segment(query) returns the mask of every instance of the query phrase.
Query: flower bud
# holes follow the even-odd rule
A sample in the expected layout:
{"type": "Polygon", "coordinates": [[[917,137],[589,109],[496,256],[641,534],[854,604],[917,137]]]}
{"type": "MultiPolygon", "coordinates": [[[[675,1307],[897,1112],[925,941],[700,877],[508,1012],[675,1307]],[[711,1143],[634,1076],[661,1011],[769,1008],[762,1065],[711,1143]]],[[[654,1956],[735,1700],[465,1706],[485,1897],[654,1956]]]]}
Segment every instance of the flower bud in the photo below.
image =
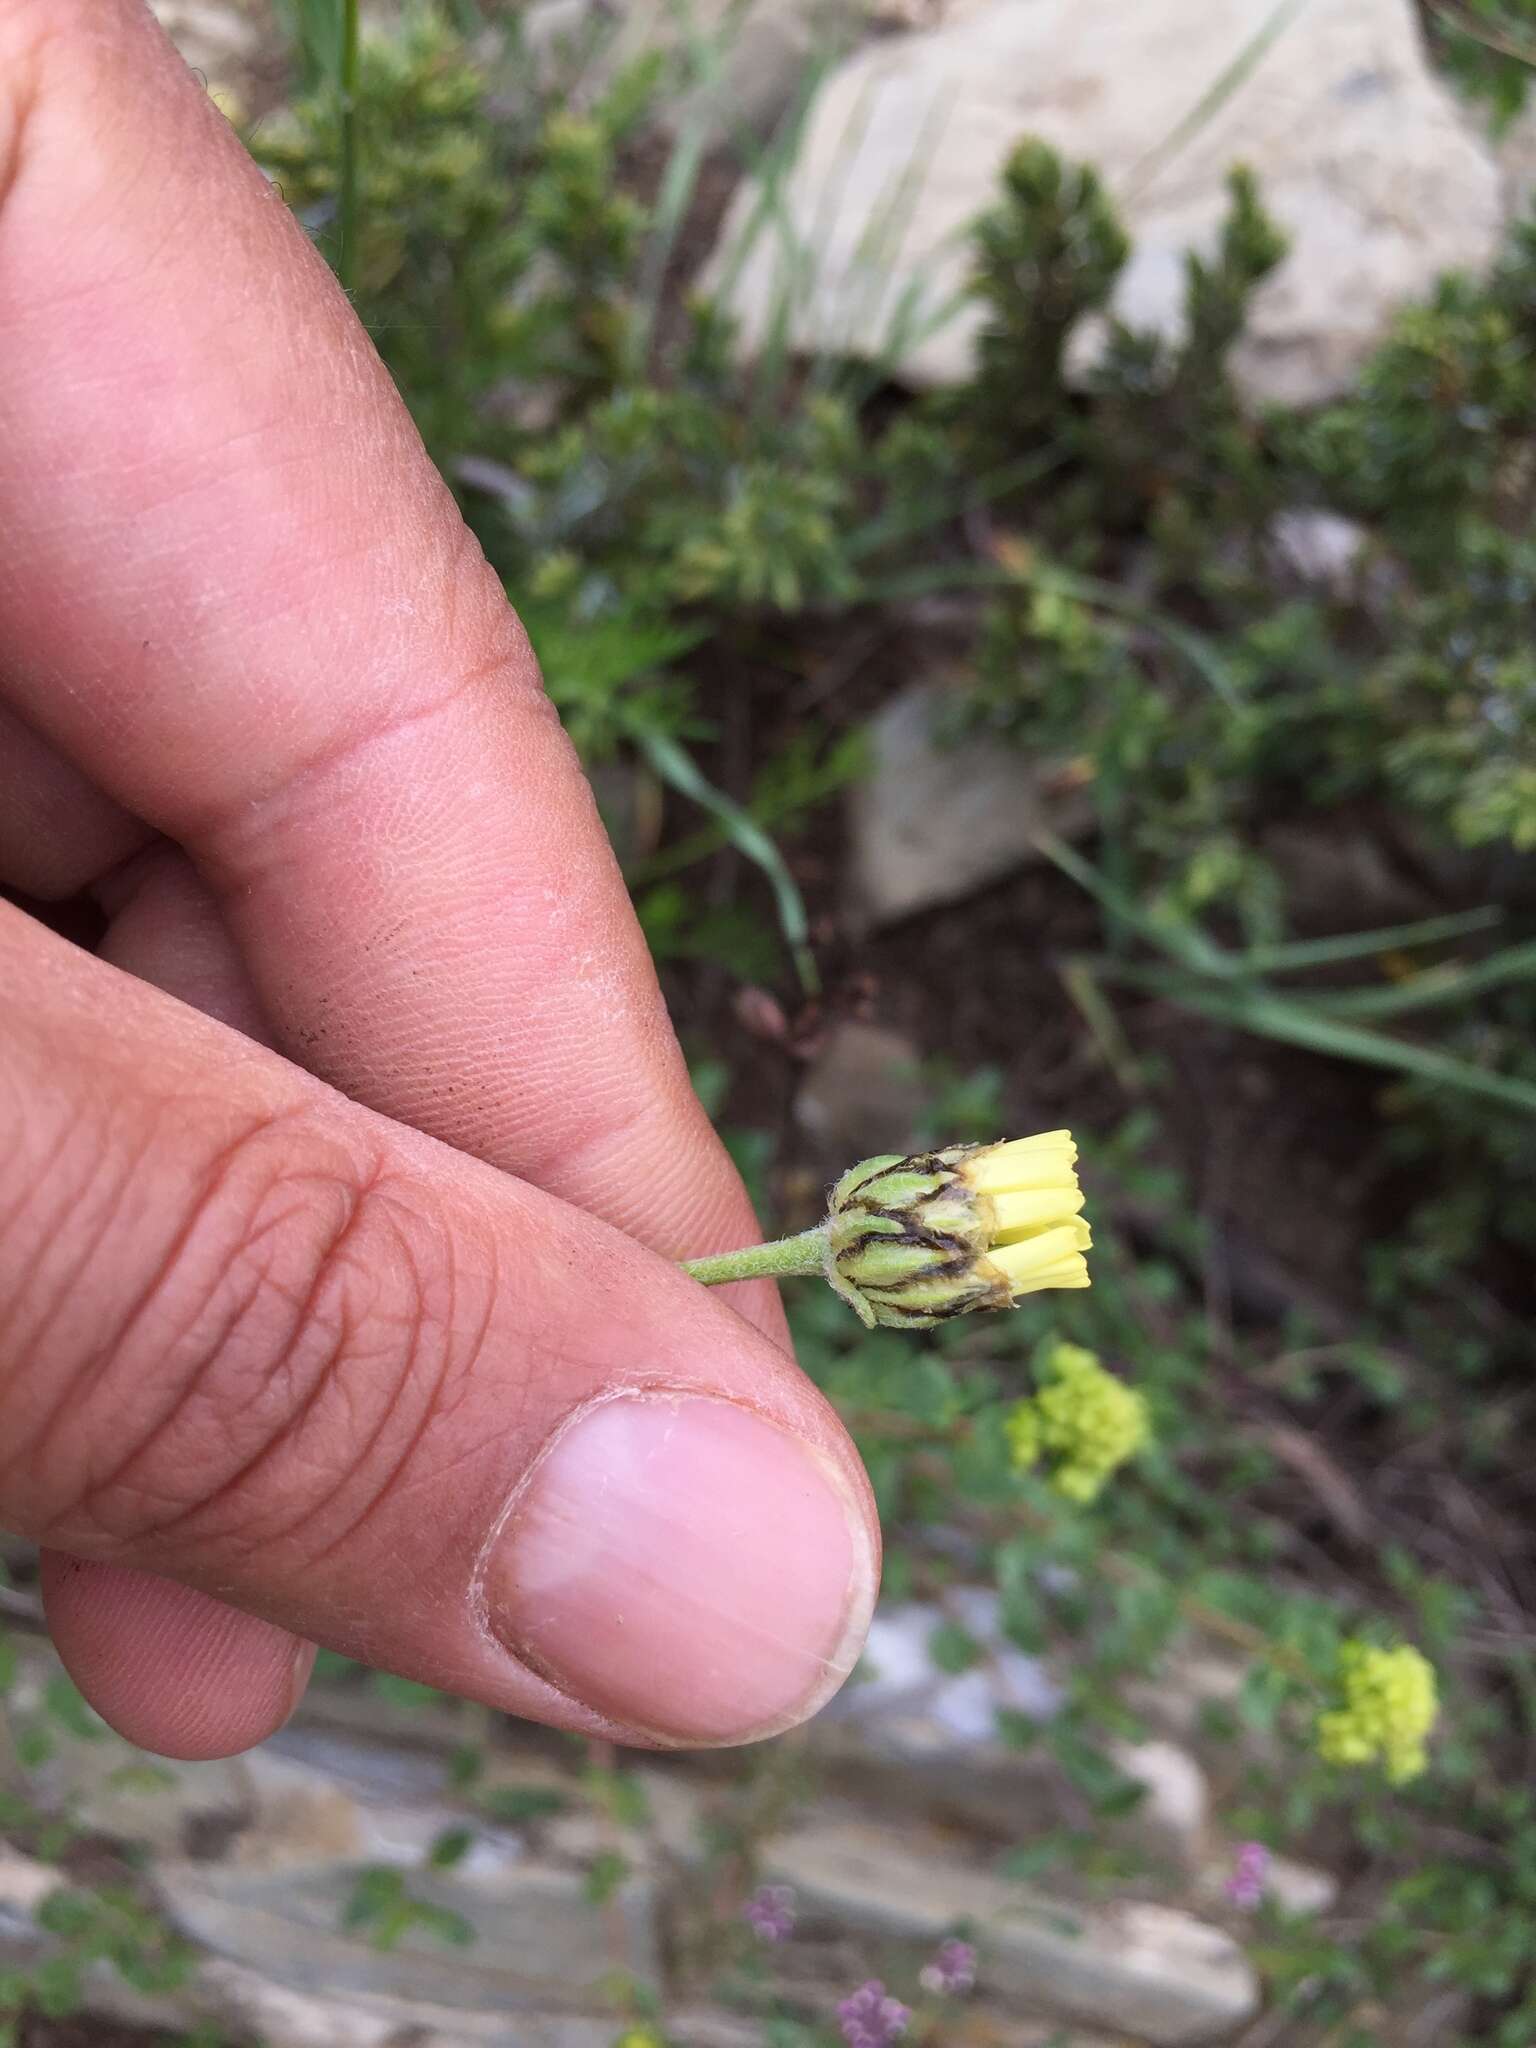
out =
{"type": "Polygon", "coordinates": [[[1084,1255],[1091,1242],[1075,1171],[1076,1149],[1069,1132],[1060,1131],[1003,1143],[952,1147],[909,1156],[883,1155],[864,1160],[847,1172],[833,1189],[827,1222],[828,1279],[868,1325],[925,1326],[977,1308],[1006,1309],[1023,1294],[1046,1288],[1080,1288],[1090,1285],[1084,1255]]]}

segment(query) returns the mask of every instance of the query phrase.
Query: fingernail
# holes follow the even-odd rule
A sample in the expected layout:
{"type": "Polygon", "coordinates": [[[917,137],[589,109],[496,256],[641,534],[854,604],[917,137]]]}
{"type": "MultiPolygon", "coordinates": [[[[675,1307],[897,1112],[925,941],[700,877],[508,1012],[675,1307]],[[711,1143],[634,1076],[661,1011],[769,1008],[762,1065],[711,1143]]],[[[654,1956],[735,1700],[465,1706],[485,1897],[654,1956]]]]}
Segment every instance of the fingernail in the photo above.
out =
{"type": "Polygon", "coordinates": [[[558,1435],[524,1486],[488,1563],[485,1590],[490,1626],[513,1652],[572,1696],[620,1722],[680,1742],[720,1743],[766,1735],[805,1717],[837,1689],[861,1648],[875,1592],[875,1558],[865,1523],[839,1474],[818,1453],[741,1406],[689,1396],[624,1396],[584,1411],[558,1435]]]}
{"type": "Polygon", "coordinates": [[[303,1639],[297,1639],[295,1645],[291,1670],[289,1718],[296,1712],[306,1694],[318,1652],[315,1644],[303,1639]]]}

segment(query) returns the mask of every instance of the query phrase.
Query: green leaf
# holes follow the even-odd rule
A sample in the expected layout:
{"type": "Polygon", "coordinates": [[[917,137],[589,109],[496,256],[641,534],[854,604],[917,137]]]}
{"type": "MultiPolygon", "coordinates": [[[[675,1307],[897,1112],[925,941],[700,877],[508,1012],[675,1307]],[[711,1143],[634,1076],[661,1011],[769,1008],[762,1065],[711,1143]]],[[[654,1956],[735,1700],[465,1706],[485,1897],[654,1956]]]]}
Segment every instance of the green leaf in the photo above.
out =
{"type": "Polygon", "coordinates": [[[1311,1000],[1334,1016],[1385,1017],[1467,1000],[1512,983],[1536,980],[1536,943],[1507,948],[1483,960],[1469,964],[1436,965],[1396,983],[1355,990],[1315,992],[1311,1000]]]}
{"type": "Polygon", "coordinates": [[[570,1796],[557,1788],[546,1786],[493,1785],[479,1792],[476,1802],[480,1810],[490,1818],[508,1825],[522,1825],[548,1818],[567,1810],[571,1803],[570,1796]]]}
{"type": "Polygon", "coordinates": [[[1391,1070],[1517,1109],[1525,1115],[1536,1115],[1536,1084],[1482,1069],[1447,1053],[1334,1019],[1299,1000],[1272,994],[1262,988],[1218,990],[1183,977],[1159,978],[1160,988],[1171,999],[1217,1021],[1321,1053],[1391,1070]]]}
{"type": "Polygon", "coordinates": [[[686,750],[671,739],[654,733],[637,735],[637,746],[661,779],[714,815],[731,844],[762,871],[772,888],[782,932],[806,995],[819,992],[819,977],[809,943],[808,923],[803,899],[779,851],[753,816],[707,780],[686,750]]]}
{"type": "Polygon", "coordinates": [[[141,1760],[122,1764],[110,1773],[107,1782],[112,1791],[131,1793],[151,1793],[175,1787],[178,1782],[174,1772],[164,1766],[148,1760],[141,1760]]]}
{"type": "Polygon", "coordinates": [[[453,1697],[424,1684],[391,1673],[374,1670],[369,1673],[369,1687],[383,1699],[395,1706],[418,1709],[453,1697]]]}
{"type": "Polygon", "coordinates": [[[1019,1881],[1034,1881],[1064,1863],[1073,1860],[1082,1852],[1089,1838],[1075,1830],[1057,1829],[1049,1831],[1031,1842],[1009,1850],[999,1859],[998,1870],[1003,1877],[1019,1881]]]}
{"type": "Polygon", "coordinates": [[[349,1928],[368,1927],[399,1907],[404,1895],[406,1883],[400,1871],[384,1866],[369,1866],[358,1873],[342,1911],[342,1926],[349,1928]]]}
{"type": "Polygon", "coordinates": [[[586,1772],[585,1781],[589,1793],[605,1813],[620,1826],[634,1828],[642,1827],[649,1817],[649,1808],[644,1786],[634,1774],[617,1770],[596,1769],[586,1772]]]}
{"type": "Polygon", "coordinates": [[[13,1730],[13,1741],[18,1761],[25,1770],[35,1770],[52,1758],[56,1751],[57,1745],[53,1734],[42,1720],[36,1719],[17,1727],[13,1730]]]}
{"type": "Polygon", "coordinates": [[[596,1907],[606,1904],[613,1896],[628,1874],[629,1865],[626,1858],[616,1850],[602,1850],[594,1857],[585,1874],[583,1889],[588,1902],[596,1907]]]}
{"type": "Polygon", "coordinates": [[[106,1726],[90,1707],[69,1679],[61,1674],[48,1679],[44,1695],[47,1710],[58,1724],[78,1738],[89,1741],[103,1740],[108,1732],[106,1726]]]}
{"type": "Polygon", "coordinates": [[[461,1912],[432,1903],[414,1900],[410,1902],[412,1923],[430,1936],[452,1946],[462,1947],[470,1945],[477,1939],[475,1925],[461,1912]]]}
{"type": "Polygon", "coordinates": [[[930,1634],[928,1640],[929,1655],[940,1670],[953,1675],[958,1675],[974,1667],[983,1654],[980,1646],[967,1630],[955,1623],[946,1621],[937,1626],[930,1634]]]}
{"type": "Polygon", "coordinates": [[[46,1958],[33,1972],[30,1989],[32,1998],[42,2013],[49,2018],[61,2018],[78,2009],[82,1996],[81,1969],[80,1961],[70,1955],[46,1958]]]}
{"type": "Polygon", "coordinates": [[[483,1772],[485,1765],[484,1751],[476,1744],[462,1744],[453,1750],[447,1762],[447,1777],[449,1785],[455,1789],[463,1789],[473,1784],[483,1772]]]}
{"type": "Polygon", "coordinates": [[[1479,909],[1377,929],[1340,934],[1320,939],[1246,948],[1237,958],[1243,968],[1251,973],[1286,972],[1346,962],[1385,952],[1444,942],[1490,929],[1504,920],[1505,912],[1494,905],[1479,909]]]}

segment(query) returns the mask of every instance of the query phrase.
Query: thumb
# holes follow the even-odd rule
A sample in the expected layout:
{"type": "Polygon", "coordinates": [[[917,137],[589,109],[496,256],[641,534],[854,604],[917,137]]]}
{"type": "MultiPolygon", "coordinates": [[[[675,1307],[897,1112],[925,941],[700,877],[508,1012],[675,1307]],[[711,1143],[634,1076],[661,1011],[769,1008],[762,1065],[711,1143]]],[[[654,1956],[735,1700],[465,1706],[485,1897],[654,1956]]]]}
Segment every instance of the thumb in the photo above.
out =
{"type": "Polygon", "coordinates": [[[634,1741],[712,1743],[753,1739],[803,1719],[836,1689],[857,1655],[873,1604],[879,1541],[866,1481],[838,1420],[790,1362],[724,1305],[624,1236],[523,1183],[349,1102],[279,1058],[0,908],[0,1523],[56,1549],[157,1572],[344,1652],[527,1717],[634,1741]]]}

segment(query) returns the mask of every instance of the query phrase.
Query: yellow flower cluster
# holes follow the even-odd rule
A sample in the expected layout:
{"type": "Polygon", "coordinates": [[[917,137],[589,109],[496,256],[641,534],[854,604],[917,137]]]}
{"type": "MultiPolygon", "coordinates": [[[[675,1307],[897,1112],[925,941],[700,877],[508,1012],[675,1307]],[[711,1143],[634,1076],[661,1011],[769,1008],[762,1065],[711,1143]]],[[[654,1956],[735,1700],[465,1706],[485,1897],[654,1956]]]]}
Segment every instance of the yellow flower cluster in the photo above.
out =
{"type": "Polygon", "coordinates": [[[1344,1705],[1320,1715],[1317,1724],[1317,1751],[1326,1762],[1344,1765],[1367,1765],[1380,1758],[1392,1783],[1401,1785],[1421,1773],[1426,1763],[1425,1742],[1438,1714],[1435,1670],[1418,1650],[1406,1644],[1390,1650],[1351,1640],[1340,1647],[1338,1669],[1344,1705]]]}
{"type": "Polygon", "coordinates": [[[1114,1472],[1149,1441],[1150,1427],[1145,1398],[1104,1369],[1094,1352],[1063,1341],[1055,1345],[1044,1366],[1045,1385],[1035,1397],[1017,1402],[1006,1420],[1005,1430],[1014,1467],[1025,1471],[1046,1454],[1054,1460],[1050,1484],[1063,1496],[1082,1505],[1093,1500],[1114,1472]]]}
{"type": "Polygon", "coordinates": [[[615,2038],[612,2048],[668,2048],[664,2037],[652,2027],[645,2025],[636,2025],[626,2029],[615,2038]]]}

